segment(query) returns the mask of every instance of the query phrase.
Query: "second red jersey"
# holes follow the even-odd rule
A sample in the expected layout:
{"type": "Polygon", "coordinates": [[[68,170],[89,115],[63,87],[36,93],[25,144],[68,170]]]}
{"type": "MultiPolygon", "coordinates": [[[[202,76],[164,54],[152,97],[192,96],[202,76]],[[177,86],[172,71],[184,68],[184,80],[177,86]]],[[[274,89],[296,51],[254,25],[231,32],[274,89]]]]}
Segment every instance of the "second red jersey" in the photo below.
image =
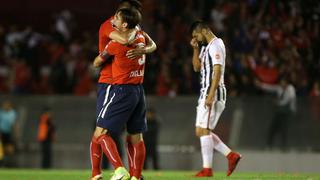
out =
{"type": "MultiPolygon", "coordinates": [[[[111,21],[113,20],[113,16],[112,16],[102,24],[101,25],[99,31],[99,53],[101,53],[109,42],[110,42],[111,39],[109,37],[110,33],[115,30],[113,27],[112,23],[111,21]]],[[[101,68],[100,75],[98,82],[101,83],[106,83],[111,84],[112,82],[112,70],[111,63],[107,63],[101,68]]]]}
{"type": "Polygon", "coordinates": [[[110,41],[108,45],[106,46],[106,50],[110,55],[114,55],[114,59],[112,62],[112,74],[113,80],[112,84],[142,84],[143,82],[144,77],[145,59],[145,55],[138,57],[134,59],[129,59],[126,55],[127,51],[133,49],[137,47],[144,47],[145,45],[145,38],[142,34],[142,32],[137,32],[134,42],[129,46],[125,46],[120,44],[120,43],[114,41],[110,41]]]}

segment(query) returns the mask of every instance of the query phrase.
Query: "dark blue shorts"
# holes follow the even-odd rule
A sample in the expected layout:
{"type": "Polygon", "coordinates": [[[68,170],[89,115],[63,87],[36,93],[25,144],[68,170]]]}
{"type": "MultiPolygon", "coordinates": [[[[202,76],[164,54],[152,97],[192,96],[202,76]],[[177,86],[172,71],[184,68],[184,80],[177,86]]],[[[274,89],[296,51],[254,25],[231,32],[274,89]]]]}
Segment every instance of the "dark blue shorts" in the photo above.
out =
{"type": "Polygon", "coordinates": [[[110,84],[100,83],[97,85],[97,95],[96,112],[96,120],[103,106],[105,99],[107,100],[108,95],[110,92],[111,86],[110,84]]]}
{"type": "Polygon", "coordinates": [[[107,129],[111,133],[118,133],[122,131],[126,127],[128,133],[131,134],[144,133],[147,127],[146,120],[146,108],[144,92],[142,85],[115,85],[99,84],[98,90],[97,111],[97,126],[107,129]]]}

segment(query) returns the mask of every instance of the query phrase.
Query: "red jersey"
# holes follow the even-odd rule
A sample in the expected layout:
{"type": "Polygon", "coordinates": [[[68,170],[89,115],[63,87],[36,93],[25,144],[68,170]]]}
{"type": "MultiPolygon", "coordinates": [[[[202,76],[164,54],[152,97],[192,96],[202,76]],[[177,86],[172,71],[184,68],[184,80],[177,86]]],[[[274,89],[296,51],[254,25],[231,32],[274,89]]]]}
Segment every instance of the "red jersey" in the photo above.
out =
{"type": "Polygon", "coordinates": [[[137,47],[144,47],[145,45],[145,38],[142,33],[141,31],[136,33],[135,39],[131,45],[129,46],[125,46],[119,43],[114,41],[110,41],[106,48],[107,53],[111,55],[114,55],[114,59],[112,62],[112,71],[113,83],[111,84],[141,84],[143,83],[145,63],[145,55],[138,57],[135,59],[131,59],[127,58],[126,53],[129,50],[134,49],[137,47]]]}
{"type": "MultiPolygon", "coordinates": [[[[112,16],[102,24],[101,25],[99,31],[99,53],[101,53],[109,42],[110,42],[111,39],[109,37],[110,33],[114,31],[115,30],[111,22],[113,20],[113,16],[112,16]]],[[[100,76],[98,82],[101,83],[106,83],[111,84],[112,82],[112,70],[111,63],[106,63],[102,68],[100,72],[100,76]]]]}

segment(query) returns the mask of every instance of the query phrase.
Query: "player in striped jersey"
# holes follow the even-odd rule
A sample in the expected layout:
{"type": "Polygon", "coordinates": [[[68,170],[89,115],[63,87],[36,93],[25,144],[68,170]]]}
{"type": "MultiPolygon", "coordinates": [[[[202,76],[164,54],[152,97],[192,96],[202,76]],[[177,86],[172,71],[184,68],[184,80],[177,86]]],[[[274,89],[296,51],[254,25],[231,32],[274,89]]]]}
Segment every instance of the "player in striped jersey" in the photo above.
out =
{"type": "Polygon", "coordinates": [[[220,116],[225,108],[226,98],[226,89],[224,83],[225,62],[226,54],[225,47],[222,39],[216,37],[207,25],[201,21],[196,21],[191,25],[192,39],[190,43],[193,48],[193,67],[195,72],[200,72],[201,78],[201,85],[200,96],[198,101],[196,121],[196,134],[200,139],[201,149],[203,164],[203,169],[195,175],[198,177],[207,177],[212,176],[212,168],[213,150],[215,149],[227,157],[228,161],[228,167],[227,176],[230,176],[242,156],[238,153],[234,152],[221,141],[221,140],[213,131],[216,126],[220,116]],[[208,44],[202,47],[199,51],[199,44],[208,44]]]}

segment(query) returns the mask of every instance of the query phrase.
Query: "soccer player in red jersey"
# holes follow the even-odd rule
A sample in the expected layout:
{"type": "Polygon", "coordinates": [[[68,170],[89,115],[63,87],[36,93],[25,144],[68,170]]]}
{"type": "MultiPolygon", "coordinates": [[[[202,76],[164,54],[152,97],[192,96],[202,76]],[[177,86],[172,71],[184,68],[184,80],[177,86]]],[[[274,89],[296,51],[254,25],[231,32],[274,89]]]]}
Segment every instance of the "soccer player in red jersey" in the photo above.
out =
{"type": "MultiPolygon", "coordinates": [[[[145,146],[142,138],[142,134],[146,129],[146,123],[145,116],[146,110],[144,92],[142,85],[144,74],[145,56],[143,55],[130,59],[126,55],[128,51],[137,48],[143,48],[146,44],[146,42],[143,31],[138,31],[135,35],[131,44],[126,46],[114,41],[110,41],[106,46],[102,54],[107,54],[115,56],[112,62],[112,86],[109,90],[97,119],[97,126],[94,135],[100,145],[115,169],[114,176],[110,179],[117,178],[122,178],[127,179],[128,175],[124,167],[120,157],[117,151],[116,146],[109,134],[110,133],[118,133],[125,125],[129,134],[127,138],[128,144],[127,143],[131,180],[140,179],[145,157],[145,146]]],[[[129,34],[136,30],[135,25],[141,21],[141,14],[135,9],[119,9],[114,18],[114,24],[119,31],[129,34]]],[[[96,58],[94,64],[104,58],[101,54],[96,58]]]]}
{"type": "MultiPolygon", "coordinates": [[[[96,61],[94,61],[94,66],[101,68],[98,86],[97,101],[97,117],[103,106],[104,102],[105,102],[110,90],[110,85],[112,82],[112,72],[111,63],[106,61],[108,55],[105,53],[103,51],[106,45],[110,40],[114,40],[122,44],[127,44],[131,41],[129,36],[133,37],[137,31],[132,31],[131,34],[122,32],[118,30],[115,27],[113,23],[114,15],[107,20],[101,24],[99,31],[99,52],[102,58],[100,58],[96,61]]],[[[102,178],[101,169],[102,150],[100,145],[94,135],[90,144],[90,153],[92,168],[92,178],[93,180],[102,178]]],[[[143,54],[152,52],[156,49],[156,45],[152,39],[145,32],[144,35],[147,39],[147,45],[141,48],[132,49],[126,53],[129,58],[134,58],[143,54]]],[[[141,11],[141,3],[136,0],[122,0],[119,5],[117,9],[126,8],[135,8],[141,11]]],[[[132,146],[128,141],[127,146],[131,152],[132,146]]]]}
{"type": "MultiPolygon", "coordinates": [[[[135,30],[130,33],[123,33],[117,30],[114,26],[113,23],[114,15],[107,20],[103,23],[101,25],[99,31],[99,53],[102,53],[103,50],[110,40],[114,40],[122,44],[127,44],[131,41],[134,34],[135,34],[135,30]]],[[[112,80],[111,72],[112,74],[112,72],[110,63],[106,63],[101,59],[103,61],[98,61],[93,65],[97,67],[102,66],[101,69],[99,80],[98,82],[101,83],[111,84],[112,80]]],[[[156,48],[156,45],[152,39],[145,33],[144,34],[144,35],[147,39],[147,46],[140,48],[134,49],[128,52],[128,56],[133,58],[140,55],[153,52],[156,48]]],[[[119,5],[117,9],[128,8],[135,8],[139,10],[141,13],[141,4],[139,1],[135,0],[122,0],[119,5]]],[[[105,60],[107,59],[106,57],[105,60]]]]}

